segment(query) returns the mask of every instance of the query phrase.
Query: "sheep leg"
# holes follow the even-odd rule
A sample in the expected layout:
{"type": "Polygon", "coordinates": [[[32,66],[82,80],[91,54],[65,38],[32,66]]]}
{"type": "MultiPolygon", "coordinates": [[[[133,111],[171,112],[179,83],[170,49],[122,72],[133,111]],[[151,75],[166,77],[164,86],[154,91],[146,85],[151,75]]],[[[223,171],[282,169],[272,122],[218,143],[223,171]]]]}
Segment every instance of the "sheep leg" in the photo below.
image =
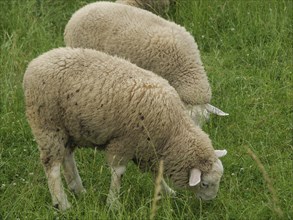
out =
{"type": "Polygon", "coordinates": [[[63,161],[64,176],[68,186],[68,188],[76,194],[81,194],[86,192],[86,191],[83,186],[82,183],[76,164],[74,157],[74,149],[68,146],[65,150],[65,155],[63,161]]]}
{"type": "MultiPolygon", "coordinates": [[[[161,186],[161,190],[160,194],[164,196],[176,196],[176,191],[175,191],[169,187],[164,178],[163,177],[160,184],[161,186]]],[[[153,175],[153,178],[156,179],[156,177],[157,176],[153,175]]]]}
{"type": "Polygon", "coordinates": [[[168,186],[168,185],[163,178],[161,183],[162,189],[162,194],[164,195],[171,196],[175,196],[176,194],[176,192],[168,186]]]}
{"type": "Polygon", "coordinates": [[[111,167],[111,181],[109,193],[107,199],[107,204],[111,207],[115,209],[118,209],[120,205],[120,202],[118,201],[120,190],[121,184],[121,180],[122,176],[126,170],[126,166],[119,166],[115,167],[111,167]]]}
{"type": "Polygon", "coordinates": [[[112,208],[114,209],[118,209],[121,205],[118,199],[119,197],[120,188],[122,176],[125,172],[128,161],[132,159],[134,151],[130,148],[125,147],[122,143],[124,142],[118,138],[113,140],[112,140],[110,144],[107,146],[106,153],[107,161],[110,166],[111,170],[111,181],[110,188],[107,200],[107,204],[112,208]]]}
{"type": "Polygon", "coordinates": [[[45,168],[46,175],[48,179],[48,184],[50,193],[51,193],[53,205],[54,207],[59,209],[62,211],[66,210],[66,209],[70,208],[70,205],[67,199],[67,197],[63,188],[60,169],[61,167],[61,163],[57,163],[52,166],[48,167],[45,168]]]}
{"type": "MultiPolygon", "coordinates": [[[[45,130],[39,130],[34,132],[39,146],[40,154],[40,158],[44,168],[48,182],[49,190],[52,198],[53,206],[63,211],[71,207],[67,199],[67,197],[63,188],[61,174],[61,165],[64,157],[65,149],[66,135],[59,130],[59,132],[52,132],[45,130]]],[[[53,131],[58,130],[56,129],[52,129],[53,131]]]]}

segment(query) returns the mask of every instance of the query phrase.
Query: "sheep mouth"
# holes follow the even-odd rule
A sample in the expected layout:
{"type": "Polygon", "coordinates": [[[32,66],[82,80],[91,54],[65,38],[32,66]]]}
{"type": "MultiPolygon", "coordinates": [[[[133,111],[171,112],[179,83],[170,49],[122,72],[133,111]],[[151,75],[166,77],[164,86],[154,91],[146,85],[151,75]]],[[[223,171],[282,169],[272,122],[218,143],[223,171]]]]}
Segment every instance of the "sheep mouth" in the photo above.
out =
{"type": "Polygon", "coordinates": [[[201,200],[206,201],[210,201],[216,198],[216,196],[206,196],[197,194],[196,197],[201,200]]]}

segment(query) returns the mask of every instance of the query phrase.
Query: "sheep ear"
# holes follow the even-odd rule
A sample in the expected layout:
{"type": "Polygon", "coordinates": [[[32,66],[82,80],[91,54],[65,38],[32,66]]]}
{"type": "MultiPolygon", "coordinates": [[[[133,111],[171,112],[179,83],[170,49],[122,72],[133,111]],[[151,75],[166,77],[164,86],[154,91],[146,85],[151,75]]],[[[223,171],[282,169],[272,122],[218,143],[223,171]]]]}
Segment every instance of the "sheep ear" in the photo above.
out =
{"type": "Polygon", "coordinates": [[[215,150],[215,153],[218,158],[220,158],[226,155],[227,154],[227,150],[215,150]]]}
{"type": "Polygon", "coordinates": [[[193,168],[190,173],[189,184],[189,186],[196,186],[201,180],[201,171],[199,169],[193,168]]]}
{"type": "Polygon", "coordinates": [[[230,114],[224,112],[218,108],[212,105],[208,104],[206,104],[206,110],[210,113],[217,114],[215,115],[222,116],[226,116],[230,114]]]}

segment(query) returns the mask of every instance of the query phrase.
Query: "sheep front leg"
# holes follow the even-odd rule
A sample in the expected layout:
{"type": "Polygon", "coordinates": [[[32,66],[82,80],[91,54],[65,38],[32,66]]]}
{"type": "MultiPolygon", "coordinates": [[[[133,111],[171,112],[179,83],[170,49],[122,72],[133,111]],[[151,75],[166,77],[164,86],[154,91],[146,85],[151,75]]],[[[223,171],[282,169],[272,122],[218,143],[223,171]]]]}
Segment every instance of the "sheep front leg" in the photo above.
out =
{"type": "Polygon", "coordinates": [[[117,210],[121,205],[118,199],[119,197],[120,188],[122,175],[125,173],[128,161],[132,159],[134,151],[131,147],[125,147],[123,140],[122,140],[118,138],[112,140],[107,147],[106,152],[107,161],[111,169],[111,181],[110,188],[107,200],[107,205],[109,205],[111,209],[115,209],[117,210]]]}
{"type": "Polygon", "coordinates": [[[168,185],[163,178],[161,183],[162,189],[162,193],[163,195],[172,196],[176,196],[176,192],[168,186],[168,185]]]}
{"type": "Polygon", "coordinates": [[[86,192],[86,191],[83,186],[82,183],[79,173],[77,169],[76,163],[74,157],[74,153],[73,151],[74,149],[67,146],[65,150],[65,154],[63,162],[64,176],[68,186],[70,190],[71,190],[76,194],[81,194],[86,192]]]}
{"type": "Polygon", "coordinates": [[[109,193],[107,199],[107,203],[110,207],[114,209],[118,209],[120,205],[119,199],[118,201],[120,191],[121,183],[121,179],[126,170],[126,166],[118,166],[116,167],[111,167],[111,181],[109,193]]]}
{"type": "MultiPolygon", "coordinates": [[[[160,194],[163,196],[176,196],[176,191],[175,191],[171,188],[169,187],[164,178],[162,178],[160,185],[161,185],[161,189],[160,194]]],[[[156,180],[156,177],[153,173],[153,179],[156,180]]]]}

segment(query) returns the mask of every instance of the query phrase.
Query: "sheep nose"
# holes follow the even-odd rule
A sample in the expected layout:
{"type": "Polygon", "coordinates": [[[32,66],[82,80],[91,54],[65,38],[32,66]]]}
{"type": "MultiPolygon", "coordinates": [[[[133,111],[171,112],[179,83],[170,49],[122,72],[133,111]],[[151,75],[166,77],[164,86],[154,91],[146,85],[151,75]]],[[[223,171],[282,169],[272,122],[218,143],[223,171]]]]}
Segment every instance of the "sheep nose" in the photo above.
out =
{"type": "Polygon", "coordinates": [[[202,198],[203,200],[208,201],[215,199],[216,195],[212,196],[208,196],[204,198],[202,198]]]}

